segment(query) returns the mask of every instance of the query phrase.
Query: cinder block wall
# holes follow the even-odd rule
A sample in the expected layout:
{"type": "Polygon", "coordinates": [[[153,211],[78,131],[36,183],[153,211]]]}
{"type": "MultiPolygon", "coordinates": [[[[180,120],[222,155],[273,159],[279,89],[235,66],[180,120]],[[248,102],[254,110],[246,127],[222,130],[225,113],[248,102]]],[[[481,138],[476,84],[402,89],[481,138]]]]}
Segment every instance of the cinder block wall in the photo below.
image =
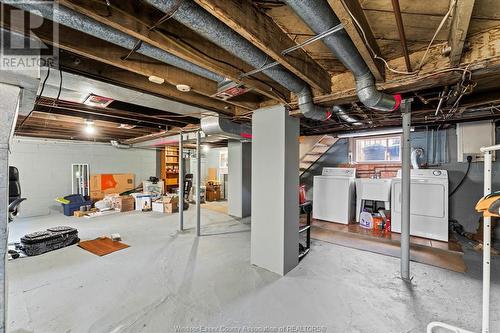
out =
{"type": "Polygon", "coordinates": [[[71,194],[71,163],[89,163],[91,174],[106,173],[135,173],[135,183],[139,184],[143,180],[157,175],[157,155],[155,150],[143,149],[117,149],[106,144],[81,143],[27,138],[14,138],[9,163],[12,166],[19,168],[22,196],[28,198],[21,205],[20,217],[46,215],[52,212],[62,212],[61,205],[54,201],[55,198],[71,194]]]}

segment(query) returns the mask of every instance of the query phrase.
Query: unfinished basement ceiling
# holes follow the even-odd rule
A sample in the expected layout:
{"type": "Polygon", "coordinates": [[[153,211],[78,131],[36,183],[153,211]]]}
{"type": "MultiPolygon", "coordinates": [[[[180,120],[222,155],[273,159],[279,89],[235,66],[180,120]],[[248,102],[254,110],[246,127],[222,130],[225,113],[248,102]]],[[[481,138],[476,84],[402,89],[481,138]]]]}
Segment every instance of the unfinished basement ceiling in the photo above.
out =
{"type": "MultiPolygon", "coordinates": [[[[66,71],[129,89],[145,96],[154,96],[156,106],[143,105],[150,108],[187,114],[196,117],[208,112],[216,112],[237,121],[250,121],[252,112],[260,107],[283,103],[288,105],[294,116],[301,117],[301,131],[304,135],[353,131],[357,128],[336,115],[324,123],[304,118],[298,110],[296,95],[264,74],[242,75],[255,68],[199,33],[176,21],[175,13],[168,15],[150,5],[150,1],[59,0],[61,8],[72,11],[84,20],[92,20],[102,26],[132,38],[140,47],[147,44],[160,52],[165,52],[236,83],[229,91],[238,93],[224,100],[217,96],[221,84],[201,76],[116,44],[114,40],[106,40],[106,34],[90,35],[73,27],[60,25],[59,41],[50,40],[51,22],[46,20],[34,32],[45,42],[60,50],[62,68],[66,71]],[[161,85],[147,80],[152,75],[165,80],[161,85]],[[189,85],[190,92],[181,92],[175,87],[179,84],[189,85]],[[177,103],[162,108],[162,102],[177,103]]],[[[447,125],[462,121],[498,118],[500,101],[496,92],[500,86],[499,38],[500,32],[500,5],[498,1],[478,0],[470,2],[457,2],[459,12],[463,14],[472,3],[470,23],[459,27],[467,33],[460,49],[457,63],[442,52],[454,34],[455,11],[445,20],[431,47],[421,69],[416,73],[409,75],[384,70],[381,62],[373,57],[355,24],[354,17],[361,25],[371,46],[378,55],[386,60],[391,68],[401,71],[407,71],[394,8],[391,0],[359,0],[346,2],[327,0],[370,69],[377,80],[379,90],[392,94],[402,94],[404,98],[413,97],[413,123],[421,125],[447,125]],[[440,98],[444,102],[438,110],[440,98]]],[[[314,42],[284,56],[280,54],[285,48],[305,41],[315,35],[283,0],[242,0],[236,5],[233,1],[210,0],[193,0],[197,5],[224,23],[267,55],[266,64],[276,60],[292,73],[312,86],[314,104],[329,108],[339,104],[349,116],[354,117],[366,128],[400,125],[399,112],[383,113],[368,108],[359,102],[354,87],[353,76],[321,41],[314,42]]],[[[451,0],[421,1],[399,0],[401,14],[411,66],[415,71],[441,21],[448,11],[451,0]]],[[[52,83],[47,92],[53,99],[57,92],[57,84],[52,83]]],[[[65,98],[67,81],[63,86],[62,101],[76,101],[65,98]]],[[[3,24],[16,30],[5,15],[3,24]]],[[[36,110],[42,114],[47,110],[36,110]]]]}

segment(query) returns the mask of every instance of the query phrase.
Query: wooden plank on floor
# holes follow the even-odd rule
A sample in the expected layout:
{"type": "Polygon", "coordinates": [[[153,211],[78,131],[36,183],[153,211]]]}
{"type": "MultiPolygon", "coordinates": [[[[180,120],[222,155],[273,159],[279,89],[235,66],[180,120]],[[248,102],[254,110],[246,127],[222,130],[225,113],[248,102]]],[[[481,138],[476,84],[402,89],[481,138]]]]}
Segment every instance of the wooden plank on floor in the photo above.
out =
{"type": "MultiPolygon", "coordinates": [[[[340,231],[313,226],[311,229],[311,238],[322,241],[328,242],[334,244],[366,251],[394,257],[400,258],[400,243],[394,240],[380,239],[364,236],[359,234],[340,231]]],[[[410,244],[410,257],[411,261],[417,262],[434,266],[457,272],[465,272],[467,268],[463,259],[463,253],[444,250],[438,248],[434,248],[418,244],[410,244]]]]}

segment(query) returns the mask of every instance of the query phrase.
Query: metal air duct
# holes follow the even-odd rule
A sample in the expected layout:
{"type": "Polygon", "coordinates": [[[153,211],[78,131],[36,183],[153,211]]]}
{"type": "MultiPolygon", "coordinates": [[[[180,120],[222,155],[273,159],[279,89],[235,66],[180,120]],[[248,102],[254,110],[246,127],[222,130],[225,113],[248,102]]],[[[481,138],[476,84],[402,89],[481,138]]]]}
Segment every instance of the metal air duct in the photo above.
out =
{"type": "MultiPolygon", "coordinates": [[[[160,10],[171,15],[171,17],[230,53],[244,61],[255,68],[260,68],[272,61],[267,55],[219,20],[192,1],[164,0],[145,0],[150,4],[160,10]]],[[[299,102],[299,109],[306,117],[319,120],[326,120],[332,115],[328,108],[313,104],[312,92],[308,84],[280,65],[277,65],[266,69],[265,68],[262,72],[292,92],[297,94],[299,102]]]]}
{"type": "Polygon", "coordinates": [[[252,134],[251,127],[246,124],[242,124],[236,123],[226,118],[223,118],[219,116],[209,116],[201,119],[200,125],[203,132],[207,135],[213,135],[220,136],[228,138],[240,140],[245,139],[252,139],[252,134]]]}
{"type": "MultiPolygon", "coordinates": [[[[63,6],[54,6],[54,4],[46,2],[30,1],[29,2],[23,1],[15,2],[8,0],[0,0],[1,3],[5,3],[28,12],[30,11],[47,19],[76,30],[83,32],[92,36],[130,50],[134,49],[137,45],[138,40],[131,36],[111,27],[101,23],[91,18],[76,12],[63,6]]],[[[222,82],[225,78],[199,66],[146,43],[142,43],[136,52],[149,57],[217,82],[222,82]]]]}
{"type": "Polygon", "coordinates": [[[339,118],[344,121],[351,125],[357,126],[361,126],[362,124],[359,120],[351,116],[340,106],[335,105],[332,109],[333,113],[334,114],[339,118]]]}
{"type": "MultiPolygon", "coordinates": [[[[393,96],[378,91],[375,85],[375,80],[368,67],[345,30],[342,30],[327,36],[321,40],[343,64],[348,69],[354,74],[356,82],[356,90],[360,101],[367,107],[382,111],[391,111],[397,109],[400,103],[400,95],[393,96]]],[[[285,3],[292,8],[299,17],[317,34],[319,34],[339,24],[340,21],[331,8],[326,0],[284,0],[285,3]]]]}

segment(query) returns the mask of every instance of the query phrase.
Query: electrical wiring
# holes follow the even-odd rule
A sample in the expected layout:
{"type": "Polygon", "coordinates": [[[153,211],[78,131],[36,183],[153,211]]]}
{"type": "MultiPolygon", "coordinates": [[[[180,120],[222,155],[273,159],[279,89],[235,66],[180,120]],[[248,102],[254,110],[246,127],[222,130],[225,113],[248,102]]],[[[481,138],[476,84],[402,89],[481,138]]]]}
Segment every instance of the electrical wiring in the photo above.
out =
{"type": "Polygon", "coordinates": [[[46,83],[50,74],[50,71],[51,67],[49,66],[47,70],[47,73],[42,84],[41,90],[35,101],[34,106],[33,108],[23,120],[17,129],[18,131],[22,129],[23,126],[26,121],[31,115],[34,110],[35,107],[41,98],[45,88],[46,83]]]}
{"type": "MultiPolygon", "coordinates": [[[[58,90],[57,96],[52,105],[55,106],[59,100],[62,90],[63,78],[62,71],[63,70],[59,69],[59,76],[60,80],[58,90]]],[[[48,116],[45,120],[45,124],[44,126],[46,129],[48,122],[48,118],[49,120],[48,116]]],[[[52,111],[52,107],[49,107],[48,113],[49,115],[52,111]]]]}
{"type": "Polygon", "coordinates": [[[367,47],[370,51],[375,59],[382,61],[384,65],[388,70],[397,74],[409,75],[413,75],[418,74],[422,67],[430,49],[435,39],[441,30],[447,20],[453,11],[456,5],[456,0],[453,0],[450,6],[448,11],[445,15],[441,21],[430,42],[426,49],[424,54],[420,61],[419,65],[415,71],[407,72],[409,71],[401,71],[393,68],[389,66],[388,62],[382,57],[377,54],[373,49],[368,41],[366,34],[361,25],[349,9],[344,0],[342,0],[344,7],[353,20],[356,24],[358,28],[361,32],[364,40],[367,47]]]}

